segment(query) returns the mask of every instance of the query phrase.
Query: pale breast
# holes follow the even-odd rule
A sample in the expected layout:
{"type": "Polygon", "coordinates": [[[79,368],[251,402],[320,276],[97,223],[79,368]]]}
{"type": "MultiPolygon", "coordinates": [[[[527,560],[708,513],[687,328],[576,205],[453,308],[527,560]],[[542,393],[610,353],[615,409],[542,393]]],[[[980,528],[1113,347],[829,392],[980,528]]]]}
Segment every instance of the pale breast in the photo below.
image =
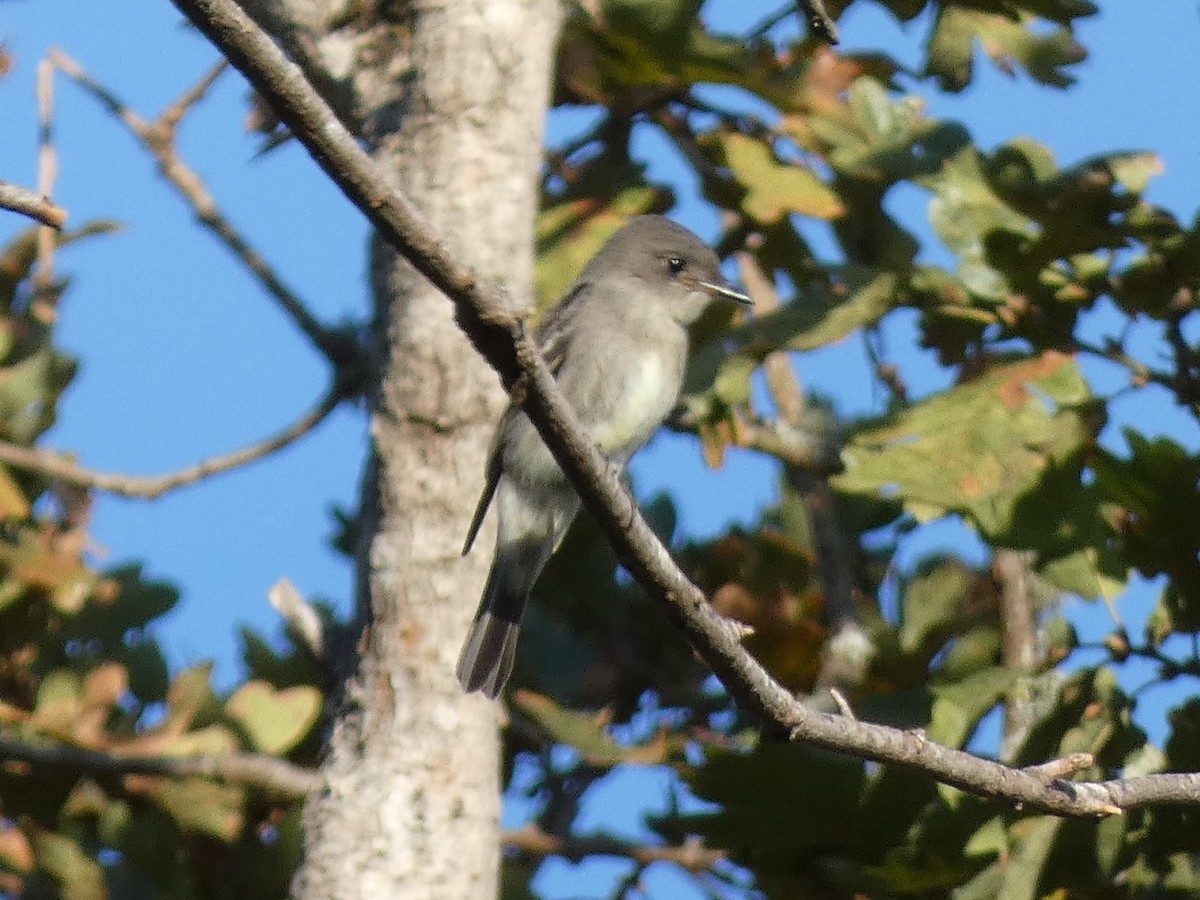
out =
{"type": "Polygon", "coordinates": [[[639,354],[638,364],[627,367],[620,375],[620,390],[616,393],[610,416],[592,427],[593,438],[604,453],[622,462],[647,441],[673,407],[678,395],[682,373],[680,364],[660,353],[639,354]]]}

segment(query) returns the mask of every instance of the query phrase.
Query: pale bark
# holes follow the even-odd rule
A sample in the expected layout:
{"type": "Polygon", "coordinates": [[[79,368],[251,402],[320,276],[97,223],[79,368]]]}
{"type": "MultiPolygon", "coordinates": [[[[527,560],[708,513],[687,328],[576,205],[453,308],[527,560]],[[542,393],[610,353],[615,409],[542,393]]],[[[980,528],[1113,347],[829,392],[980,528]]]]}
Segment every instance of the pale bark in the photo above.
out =
{"type": "MultiPolygon", "coordinates": [[[[294,885],[296,897],[411,897],[448,898],[495,897],[498,883],[499,752],[497,707],[478,696],[465,697],[454,678],[454,661],[483,584],[491,538],[485,534],[475,555],[459,558],[463,532],[481,487],[487,441],[503,399],[496,377],[453,323],[453,307],[389,249],[376,247],[371,268],[379,318],[375,323],[371,433],[375,457],[364,478],[364,544],[359,598],[368,626],[322,768],[329,787],[307,805],[305,816],[305,858],[294,885]]],[[[523,302],[531,296],[536,179],[554,47],[560,16],[557,0],[468,0],[412,3],[402,24],[406,61],[379,60],[380,79],[407,71],[402,90],[381,89],[378,94],[403,100],[374,107],[363,122],[373,153],[449,244],[482,278],[506,285],[523,302]]],[[[354,80],[365,82],[361,64],[354,80]]]]}

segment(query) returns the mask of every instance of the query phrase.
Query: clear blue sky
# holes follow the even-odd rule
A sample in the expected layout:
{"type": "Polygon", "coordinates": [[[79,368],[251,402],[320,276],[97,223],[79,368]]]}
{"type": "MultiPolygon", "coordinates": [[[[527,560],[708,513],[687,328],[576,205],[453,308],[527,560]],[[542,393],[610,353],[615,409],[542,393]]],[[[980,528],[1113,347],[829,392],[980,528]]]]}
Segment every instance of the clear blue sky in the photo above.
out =
{"type": "MultiPolygon", "coordinates": [[[[303,413],[324,389],[324,366],[257,287],[191,220],[185,207],[155,176],[152,162],[110,117],[71,83],[58,80],[56,134],[61,172],[56,196],[77,224],[93,217],[119,218],[127,229],[61,254],[60,271],[79,273],[62,312],[60,341],[83,358],[82,373],[68,393],[47,445],[76,452],[90,468],[144,474],[167,471],[261,438],[303,413]]],[[[229,684],[238,676],[236,626],[244,623],[273,636],[279,627],[264,592],[279,577],[291,578],[302,592],[346,602],[350,567],[327,547],[331,503],[354,507],[364,441],[361,415],[344,409],[304,442],[260,464],[149,503],[100,497],[92,533],[107,562],[144,560],[150,573],[182,585],[185,600],[158,632],[176,666],[215,658],[220,683],[229,684]]],[[[957,98],[938,96],[917,81],[907,87],[929,97],[932,115],[962,120],[985,149],[1024,135],[1050,145],[1064,165],[1104,151],[1144,148],[1160,153],[1166,172],[1152,182],[1148,197],[1190,222],[1200,206],[1200,68],[1193,63],[1200,40],[1200,16],[1194,3],[1101,0],[1102,13],[1078,30],[1092,57],[1076,69],[1079,85],[1057,92],[981,65],[978,83],[957,98]]],[[[188,121],[181,135],[182,154],[203,174],[224,209],[324,319],[359,318],[368,309],[363,276],[366,225],[294,145],[251,162],[257,142],[243,133],[246,87],[232,74],[188,121]]],[[[0,36],[17,65],[0,83],[0,179],[35,184],[34,67],[49,47],[59,46],[146,116],[155,113],[200,75],[217,57],[166,2],[69,4],[32,0],[0,4],[0,36]]],[[[672,490],[687,534],[710,535],[733,521],[749,521],[775,494],[769,467],[748,454],[732,453],[724,470],[706,472],[691,441],[662,435],[634,463],[640,493],[672,490]]],[[[867,413],[876,403],[856,339],[797,360],[805,384],[835,398],[846,413],[867,413]]],[[[926,19],[903,29],[872,7],[856,4],[840,25],[846,49],[884,48],[914,67],[926,19]]],[[[1168,433],[1192,448],[1200,446],[1200,431],[1159,397],[1144,392],[1118,416],[1148,433],[1168,433]]],[[[890,333],[891,348],[919,389],[940,384],[938,374],[906,345],[912,337],[902,326],[890,333]]],[[[728,28],[756,20],[778,4],[716,0],[705,7],[711,22],[728,28]]],[[[679,218],[711,237],[716,224],[683,186],[679,218]]],[[[892,198],[913,227],[922,227],[924,198],[916,190],[892,198]]],[[[676,178],[680,169],[648,139],[638,145],[664,177],[676,178]]],[[[1098,607],[1078,607],[1074,617],[1095,637],[1110,625],[1098,607]]],[[[1121,612],[1136,624],[1151,600],[1145,587],[1121,602],[1121,612]]],[[[25,224],[0,212],[0,241],[25,224]]],[[[950,528],[928,538],[971,551],[950,528]]],[[[1111,387],[1111,372],[1088,369],[1098,388],[1111,387]]],[[[1146,716],[1161,719],[1163,702],[1144,704],[1146,716]]]]}

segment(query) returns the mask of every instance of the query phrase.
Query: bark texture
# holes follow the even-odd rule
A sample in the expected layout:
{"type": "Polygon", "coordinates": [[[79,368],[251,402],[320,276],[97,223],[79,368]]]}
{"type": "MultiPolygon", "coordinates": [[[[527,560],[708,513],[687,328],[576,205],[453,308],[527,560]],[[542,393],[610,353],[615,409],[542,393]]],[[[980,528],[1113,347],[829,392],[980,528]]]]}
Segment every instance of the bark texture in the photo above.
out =
{"type": "MultiPolygon", "coordinates": [[[[293,885],[296,897],[491,898],[498,890],[500,798],[498,708],[477,695],[464,697],[454,677],[454,662],[482,588],[492,537],[484,534],[474,555],[459,558],[463,534],[481,487],[487,443],[504,398],[496,377],[454,325],[452,305],[386,247],[375,246],[371,259],[377,310],[373,339],[372,459],[365,474],[359,600],[366,626],[323,766],[329,788],[305,807],[305,859],[293,885]]],[[[561,14],[557,0],[430,0],[391,6],[386,40],[375,21],[368,47],[391,46],[404,59],[367,54],[354,65],[354,111],[373,153],[449,244],[483,279],[505,284],[522,303],[531,297],[536,184],[554,49],[561,14]],[[370,91],[384,102],[363,102],[371,64],[382,82],[370,91]]]]}

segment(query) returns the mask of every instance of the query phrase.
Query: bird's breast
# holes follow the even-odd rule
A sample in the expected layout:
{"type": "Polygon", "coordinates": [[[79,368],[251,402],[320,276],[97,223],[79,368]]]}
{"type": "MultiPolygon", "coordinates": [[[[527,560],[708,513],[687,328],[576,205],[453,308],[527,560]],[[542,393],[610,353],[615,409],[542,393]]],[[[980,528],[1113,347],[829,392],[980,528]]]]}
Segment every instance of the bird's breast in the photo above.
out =
{"type": "Polygon", "coordinates": [[[614,373],[615,389],[612,393],[612,406],[607,416],[592,425],[593,438],[604,453],[623,462],[635,451],[644,444],[667,416],[677,399],[682,377],[682,359],[673,359],[661,353],[639,353],[630,357],[628,365],[614,373]]]}

